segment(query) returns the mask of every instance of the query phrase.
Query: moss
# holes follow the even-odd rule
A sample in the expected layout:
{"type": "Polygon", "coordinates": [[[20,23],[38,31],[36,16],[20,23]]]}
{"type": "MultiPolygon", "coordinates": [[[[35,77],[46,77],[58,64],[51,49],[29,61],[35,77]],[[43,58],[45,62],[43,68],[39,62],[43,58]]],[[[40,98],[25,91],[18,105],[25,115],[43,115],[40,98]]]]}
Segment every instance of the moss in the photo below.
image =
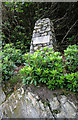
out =
{"type": "Polygon", "coordinates": [[[57,94],[55,93],[53,93],[54,97],[57,97],[57,94]]]}
{"type": "Polygon", "coordinates": [[[56,114],[60,113],[60,110],[53,110],[53,113],[56,114]]]}

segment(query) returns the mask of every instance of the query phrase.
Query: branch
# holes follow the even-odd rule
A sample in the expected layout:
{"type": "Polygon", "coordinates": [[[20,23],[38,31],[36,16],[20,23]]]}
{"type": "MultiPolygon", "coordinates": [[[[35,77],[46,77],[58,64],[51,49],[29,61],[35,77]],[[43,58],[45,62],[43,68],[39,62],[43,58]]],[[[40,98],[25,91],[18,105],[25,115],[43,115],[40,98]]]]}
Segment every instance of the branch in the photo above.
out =
{"type": "Polygon", "coordinates": [[[61,20],[65,17],[66,17],[67,13],[65,13],[65,15],[61,18],[57,19],[54,23],[55,23],[61,20]]]}
{"type": "Polygon", "coordinates": [[[67,32],[63,39],[62,38],[62,42],[60,43],[64,43],[63,42],[71,30],[76,24],[78,21],[78,19],[70,28],[67,32]]]}

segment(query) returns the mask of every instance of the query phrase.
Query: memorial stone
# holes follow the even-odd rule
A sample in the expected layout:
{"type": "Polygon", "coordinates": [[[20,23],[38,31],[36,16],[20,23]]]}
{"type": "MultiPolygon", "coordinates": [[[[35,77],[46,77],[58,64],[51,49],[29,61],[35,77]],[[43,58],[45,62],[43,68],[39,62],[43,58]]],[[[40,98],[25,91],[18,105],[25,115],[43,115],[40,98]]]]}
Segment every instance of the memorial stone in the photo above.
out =
{"type": "Polygon", "coordinates": [[[56,40],[54,30],[53,24],[50,20],[49,18],[43,18],[45,19],[40,19],[36,21],[35,26],[33,32],[31,43],[30,49],[30,53],[32,53],[39,49],[42,50],[43,47],[53,48],[53,50],[56,43],[56,40]]]}

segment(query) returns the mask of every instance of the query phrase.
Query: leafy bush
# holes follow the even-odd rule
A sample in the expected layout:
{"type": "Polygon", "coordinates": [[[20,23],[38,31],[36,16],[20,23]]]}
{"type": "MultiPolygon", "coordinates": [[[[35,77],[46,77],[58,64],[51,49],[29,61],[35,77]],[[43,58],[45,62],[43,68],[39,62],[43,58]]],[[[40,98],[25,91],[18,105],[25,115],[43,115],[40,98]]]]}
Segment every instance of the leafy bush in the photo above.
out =
{"type": "Polygon", "coordinates": [[[22,74],[23,84],[30,84],[34,83],[36,85],[40,83],[43,83],[47,85],[49,87],[47,88],[53,89],[58,88],[62,88],[64,87],[68,89],[66,90],[74,91],[78,91],[78,72],[75,72],[74,74],[74,70],[77,69],[76,63],[77,65],[77,59],[78,59],[75,55],[76,52],[76,56],[77,54],[77,46],[75,45],[71,46],[69,46],[65,52],[65,58],[66,56],[65,65],[63,61],[63,57],[62,57],[60,52],[54,52],[51,48],[49,49],[45,47],[42,51],[38,50],[33,54],[25,54],[24,59],[26,60],[25,63],[26,66],[18,72],[20,72],[22,74]],[[65,72],[67,72],[67,66],[68,64],[68,69],[72,71],[69,74],[65,72]],[[75,63],[71,61],[74,60],[75,62],[75,63]],[[69,69],[69,68],[73,68],[74,69],[69,69]],[[75,51],[75,53],[73,52],[75,51]],[[69,56],[70,54],[70,58],[69,56]],[[72,58],[74,59],[71,59],[72,58]]]}
{"type": "Polygon", "coordinates": [[[69,45],[69,46],[65,51],[64,49],[64,54],[66,59],[65,66],[66,64],[66,69],[70,70],[69,71],[69,72],[73,72],[78,69],[78,46],[76,45],[71,45],[73,46],[69,45]]]}
{"type": "Polygon", "coordinates": [[[73,92],[78,91],[78,72],[74,72],[76,73],[66,74],[68,73],[65,74],[66,84],[66,88],[71,91],[75,91],[73,92]]]}
{"type": "Polygon", "coordinates": [[[43,47],[43,51],[37,50],[38,51],[33,54],[34,55],[30,54],[27,54],[25,55],[26,63],[25,62],[26,66],[22,69],[21,69],[20,73],[22,74],[23,82],[25,84],[30,84],[34,83],[36,85],[39,83],[45,83],[50,89],[54,89],[55,87],[59,87],[57,88],[61,87],[62,88],[64,84],[63,77],[63,67],[62,56],[60,56],[60,52],[55,52],[51,49],[49,49],[45,47],[44,49],[43,47]]]}
{"type": "Polygon", "coordinates": [[[3,49],[3,53],[2,58],[3,63],[2,67],[2,71],[3,77],[2,75],[3,79],[3,80],[7,80],[14,74],[14,70],[15,68],[23,63],[24,63],[24,59],[22,59],[22,55],[21,50],[17,49],[16,50],[14,46],[13,48],[13,44],[6,44],[3,49]]]}

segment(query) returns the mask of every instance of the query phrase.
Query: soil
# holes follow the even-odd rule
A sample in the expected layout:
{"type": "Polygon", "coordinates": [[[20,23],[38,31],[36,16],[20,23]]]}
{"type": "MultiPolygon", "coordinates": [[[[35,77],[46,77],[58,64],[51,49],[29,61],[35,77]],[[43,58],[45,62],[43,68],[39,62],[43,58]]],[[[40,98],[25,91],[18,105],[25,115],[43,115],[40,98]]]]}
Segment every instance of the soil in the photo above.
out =
{"type": "Polygon", "coordinates": [[[25,89],[23,90],[27,90],[37,95],[42,99],[49,99],[53,97],[51,96],[57,96],[59,98],[62,96],[60,95],[64,95],[72,102],[73,102],[78,105],[78,93],[74,93],[69,91],[66,91],[66,89],[62,89],[50,90],[49,87],[48,89],[46,85],[38,85],[40,86],[28,85],[30,86],[25,85],[23,88],[25,89]]]}

